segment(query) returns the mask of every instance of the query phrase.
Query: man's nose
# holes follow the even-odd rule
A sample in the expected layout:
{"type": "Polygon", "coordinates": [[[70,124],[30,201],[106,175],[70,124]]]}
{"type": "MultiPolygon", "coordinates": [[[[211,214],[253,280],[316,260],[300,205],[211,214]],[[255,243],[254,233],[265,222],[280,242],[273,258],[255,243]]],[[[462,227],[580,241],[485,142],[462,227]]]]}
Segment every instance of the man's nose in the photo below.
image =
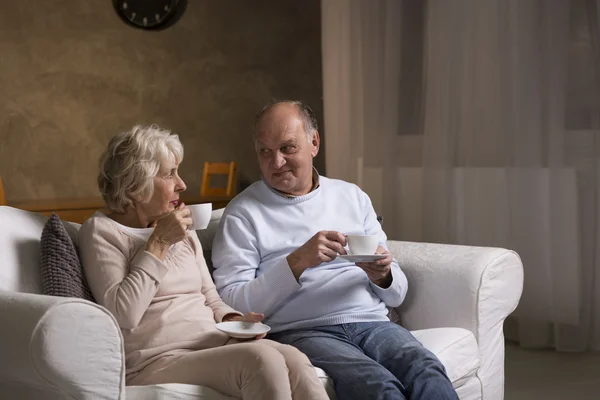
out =
{"type": "Polygon", "coordinates": [[[281,154],[281,153],[277,152],[274,154],[274,158],[273,163],[274,168],[279,169],[283,167],[286,163],[285,157],[281,154]]]}

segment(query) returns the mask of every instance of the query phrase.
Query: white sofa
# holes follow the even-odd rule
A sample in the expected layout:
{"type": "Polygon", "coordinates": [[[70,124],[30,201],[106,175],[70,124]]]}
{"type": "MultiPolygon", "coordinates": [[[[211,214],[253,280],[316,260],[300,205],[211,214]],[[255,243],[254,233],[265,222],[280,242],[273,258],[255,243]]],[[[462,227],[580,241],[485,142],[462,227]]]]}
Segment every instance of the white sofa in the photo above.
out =
{"type": "MultiPolygon", "coordinates": [[[[122,336],[115,320],[107,310],[93,303],[78,299],[41,296],[39,265],[40,236],[47,217],[3,206],[0,210],[0,399],[75,399],[79,400],[152,399],[229,399],[209,388],[179,384],[125,387],[122,336]]],[[[502,400],[504,385],[504,352],[503,321],[516,307],[521,294],[523,281],[522,263],[516,253],[503,249],[400,242],[390,241],[388,245],[408,277],[410,285],[407,299],[398,310],[392,310],[392,317],[400,317],[401,323],[441,359],[461,399],[502,400]]],[[[209,229],[199,233],[204,246],[209,247],[213,228],[218,223],[219,211],[215,211],[209,229]]],[[[333,399],[332,384],[323,371],[317,370],[333,399]]],[[[65,224],[72,237],[78,228],[77,224],[65,224]]]]}

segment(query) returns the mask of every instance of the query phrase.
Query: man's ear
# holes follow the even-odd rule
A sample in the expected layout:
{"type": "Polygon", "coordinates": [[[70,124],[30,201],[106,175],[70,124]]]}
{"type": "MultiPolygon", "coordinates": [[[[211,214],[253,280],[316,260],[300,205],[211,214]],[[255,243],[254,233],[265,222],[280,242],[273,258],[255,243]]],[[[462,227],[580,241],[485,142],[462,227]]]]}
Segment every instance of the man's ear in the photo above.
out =
{"type": "Polygon", "coordinates": [[[315,131],[312,140],[311,144],[312,142],[313,147],[311,151],[311,154],[313,158],[316,157],[319,151],[320,147],[320,137],[318,131],[315,131]]]}

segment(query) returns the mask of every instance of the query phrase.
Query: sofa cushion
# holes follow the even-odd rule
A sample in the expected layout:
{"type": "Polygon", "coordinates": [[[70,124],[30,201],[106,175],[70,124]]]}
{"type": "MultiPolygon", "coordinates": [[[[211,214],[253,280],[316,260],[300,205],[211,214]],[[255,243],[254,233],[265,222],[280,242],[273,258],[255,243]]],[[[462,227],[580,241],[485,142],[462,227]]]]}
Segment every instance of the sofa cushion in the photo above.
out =
{"type": "Polygon", "coordinates": [[[93,301],[93,297],[87,284],[77,252],[73,242],[58,216],[54,212],[46,223],[42,232],[40,245],[41,249],[40,254],[41,279],[43,294],[54,296],[71,297],[75,297],[93,301]]]}
{"type": "Polygon", "coordinates": [[[222,209],[212,210],[210,221],[206,229],[196,231],[201,244],[203,250],[212,250],[212,242],[216,233],[218,227],[222,216],[225,209],[221,208],[222,209]]]}
{"type": "MultiPolygon", "coordinates": [[[[127,400],[160,400],[164,399],[175,400],[233,400],[234,398],[225,395],[205,386],[172,383],[170,384],[160,384],[141,386],[127,386],[126,389],[127,400]]],[[[332,380],[328,377],[322,369],[315,367],[314,368],[320,381],[323,385],[330,399],[336,399],[332,380]]]]}
{"type": "Polygon", "coordinates": [[[436,355],[446,368],[446,373],[455,388],[471,377],[475,375],[479,367],[479,348],[473,333],[465,329],[459,328],[436,328],[432,329],[417,330],[411,332],[425,347],[436,355]]]}
{"type": "Polygon", "coordinates": [[[221,219],[223,213],[225,209],[221,208],[222,209],[212,210],[210,221],[206,229],[196,231],[203,250],[203,254],[212,277],[214,270],[212,262],[212,243],[221,219]]]}
{"type": "Polygon", "coordinates": [[[138,386],[126,386],[126,396],[127,400],[162,400],[166,399],[173,400],[236,400],[235,398],[227,396],[208,387],[204,386],[185,384],[172,383],[168,384],[161,384],[138,386]]]}

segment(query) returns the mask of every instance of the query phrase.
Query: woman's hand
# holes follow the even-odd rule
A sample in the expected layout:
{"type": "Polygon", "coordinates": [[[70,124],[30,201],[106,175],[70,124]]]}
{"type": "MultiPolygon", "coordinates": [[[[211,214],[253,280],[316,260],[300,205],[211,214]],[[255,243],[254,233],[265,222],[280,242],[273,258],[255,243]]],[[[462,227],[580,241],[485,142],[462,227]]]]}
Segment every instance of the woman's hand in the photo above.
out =
{"type": "Polygon", "coordinates": [[[191,212],[182,201],[175,210],[160,218],[152,224],[155,228],[147,243],[146,250],[163,260],[170,246],[184,239],[187,235],[188,228],[192,225],[191,212]]]}
{"type": "MultiPolygon", "coordinates": [[[[242,316],[235,314],[228,314],[223,317],[223,322],[232,321],[240,321],[252,323],[260,323],[264,318],[264,314],[251,312],[242,316]]],[[[264,333],[264,334],[258,335],[254,338],[257,340],[264,338],[268,334],[264,333]]]]}

